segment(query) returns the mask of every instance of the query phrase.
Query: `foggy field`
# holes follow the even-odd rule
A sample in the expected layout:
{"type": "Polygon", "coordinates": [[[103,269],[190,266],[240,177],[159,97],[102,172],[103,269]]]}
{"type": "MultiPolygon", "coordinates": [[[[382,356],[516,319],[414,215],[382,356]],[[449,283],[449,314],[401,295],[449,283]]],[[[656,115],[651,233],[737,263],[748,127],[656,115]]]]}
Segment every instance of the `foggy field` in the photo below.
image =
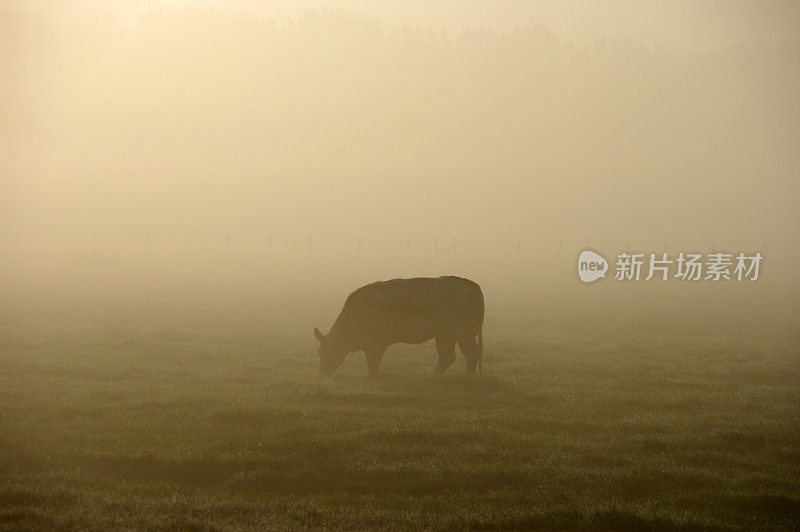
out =
{"type": "Polygon", "coordinates": [[[64,1],[0,0],[0,529],[277,529],[800,530],[800,208],[800,38],[800,1],[633,2],[629,0],[487,1],[253,0],[64,1]],[[438,359],[434,343],[390,346],[373,380],[363,352],[351,353],[331,377],[323,377],[351,346],[366,348],[373,371],[385,344],[436,336],[446,363],[456,340],[468,350],[471,368],[483,338],[483,374],[469,376],[462,352],[444,375],[433,375],[438,359]],[[342,320],[335,321],[349,293],[373,281],[449,275],[471,279],[419,280],[376,285],[354,295],[342,320]]]}
{"type": "Polygon", "coordinates": [[[75,276],[58,291],[18,282],[4,290],[0,360],[0,519],[3,527],[87,527],[442,528],[796,528],[800,522],[800,388],[796,296],[717,285],[662,291],[616,285],[579,286],[574,282],[552,287],[483,283],[487,301],[484,374],[468,377],[461,354],[443,378],[431,375],[437,358],[432,344],[389,348],[376,381],[369,380],[363,353],[352,354],[331,379],[318,377],[311,327],[329,328],[360,272],[332,279],[289,280],[269,286],[246,280],[166,287],[154,282],[114,289],[91,275],[75,276]]]}

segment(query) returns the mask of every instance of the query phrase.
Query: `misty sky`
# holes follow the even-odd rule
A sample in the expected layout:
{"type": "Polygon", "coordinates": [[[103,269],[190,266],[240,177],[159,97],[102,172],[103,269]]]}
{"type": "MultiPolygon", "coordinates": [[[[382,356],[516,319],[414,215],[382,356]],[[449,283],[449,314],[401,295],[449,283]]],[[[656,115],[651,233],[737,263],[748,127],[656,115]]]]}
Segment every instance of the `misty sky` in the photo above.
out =
{"type": "Polygon", "coordinates": [[[70,20],[94,12],[110,12],[125,24],[135,24],[141,15],[153,10],[190,7],[232,13],[253,13],[281,20],[299,17],[307,9],[341,9],[353,15],[375,17],[389,24],[431,27],[450,31],[487,26],[500,30],[509,30],[529,23],[546,25],[562,38],[583,44],[605,36],[621,37],[652,44],[708,49],[724,47],[743,42],[767,41],[772,42],[795,38],[796,29],[800,24],[800,7],[793,1],[720,0],[699,2],[688,0],[637,2],[626,0],[598,2],[587,0],[546,1],[504,0],[489,2],[470,0],[442,0],[433,2],[422,0],[393,1],[349,0],[275,0],[268,2],[253,0],[231,0],[223,3],[213,0],[143,0],[136,2],[121,0],[78,0],[67,2],[36,0],[1,0],[0,6],[39,12],[55,18],[70,20]]]}
{"type": "Polygon", "coordinates": [[[99,234],[122,241],[146,233],[235,234],[247,239],[273,234],[427,238],[437,235],[486,241],[576,239],[752,243],[793,242],[798,223],[796,138],[800,134],[798,12],[793,2],[541,2],[269,2],[137,2],[1,2],[0,35],[2,70],[0,218],[3,237],[56,242],[99,234]]]}

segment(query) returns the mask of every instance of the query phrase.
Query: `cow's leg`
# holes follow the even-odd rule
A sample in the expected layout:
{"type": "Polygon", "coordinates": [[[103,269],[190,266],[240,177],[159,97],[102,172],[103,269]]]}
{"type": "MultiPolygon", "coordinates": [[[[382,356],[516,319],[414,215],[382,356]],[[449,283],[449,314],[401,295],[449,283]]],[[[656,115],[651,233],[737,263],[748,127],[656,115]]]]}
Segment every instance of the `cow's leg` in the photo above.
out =
{"type": "Polygon", "coordinates": [[[462,336],[458,341],[459,348],[464,355],[466,361],[467,371],[471,374],[475,373],[477,365],[479,353],[479,348],[476,341],[476,337],[473,333],[466,336],[462,336]]]}
{"type": "Polygon", "coordinates": [[[436,346],[439,356],[439,360],[434,373],[440,374],[444,373],[455,360],[455,347],[456,341],[447,337],[436,336],[436,346]]]}
{"type": "Polygon", "coordinates": [[[366,348],[365,351],[369,372],[369,377],[377,377],[377,373],[380,362],[385,351],[385,348],[366,348]]]}

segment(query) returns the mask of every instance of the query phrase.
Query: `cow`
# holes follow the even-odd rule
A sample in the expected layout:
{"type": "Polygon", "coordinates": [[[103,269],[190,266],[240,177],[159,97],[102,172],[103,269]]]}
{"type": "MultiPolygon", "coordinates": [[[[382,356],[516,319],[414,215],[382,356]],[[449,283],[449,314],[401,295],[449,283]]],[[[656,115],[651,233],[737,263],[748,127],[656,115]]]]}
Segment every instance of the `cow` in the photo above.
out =
{"type": "Polygon", "coordinates": [[[319,372],[324,375],[329,375],[340,366],[349,352],[365,352],[369,375],[373,378],[377,376],[378,367],[386,349],[395,343],[420,344],[434,338],[439,358],[434,373],[443,374],[456,359],[455,347],[457,343],[465,358],[468,372],[473,373],[480,368],[483,349],[482,328],[484,317],[484,298],[480,286],[471,280],[453,276],[434,278],[395,279],[371,283],[356,290],[349,295],[338,317],[327,335],[322,334],[318,328],[314,328],[314,335],[319,342],[318,351],[320,361],[319,372]]]}

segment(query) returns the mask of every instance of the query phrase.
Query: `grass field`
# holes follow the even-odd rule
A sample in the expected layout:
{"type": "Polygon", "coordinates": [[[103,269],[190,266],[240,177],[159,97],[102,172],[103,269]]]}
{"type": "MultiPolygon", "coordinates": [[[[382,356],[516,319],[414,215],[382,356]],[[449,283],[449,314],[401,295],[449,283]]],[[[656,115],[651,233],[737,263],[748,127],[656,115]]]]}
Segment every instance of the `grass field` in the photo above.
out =
{"type": "Polygon", "coordinates": [[[353,354],[330,380],[318,377],[310,330],[316,325],[327,331],[347,290],[331,289],[323,297],[287,296],[288,290],[244,290],[226,295],[201,290],[172,294],[140,292],[122,298],[8,297],[3,308],[0,382],[0,527],[11,528],[211,527],[306,528],[640,529],[800,528],[800,349],[797,307],[790,296],[742,301],[738,295],[668,302],[655,296],[628,294],[612,305],[598,297],[560,301],[555,297],[494,297],[488,290],[484,375],[467,377],[462,356],[443,378],[431,375],[437,358],[432,345],[394,347],[385,355],[378,380],[367,379],[363,354],[353,354]]]}

